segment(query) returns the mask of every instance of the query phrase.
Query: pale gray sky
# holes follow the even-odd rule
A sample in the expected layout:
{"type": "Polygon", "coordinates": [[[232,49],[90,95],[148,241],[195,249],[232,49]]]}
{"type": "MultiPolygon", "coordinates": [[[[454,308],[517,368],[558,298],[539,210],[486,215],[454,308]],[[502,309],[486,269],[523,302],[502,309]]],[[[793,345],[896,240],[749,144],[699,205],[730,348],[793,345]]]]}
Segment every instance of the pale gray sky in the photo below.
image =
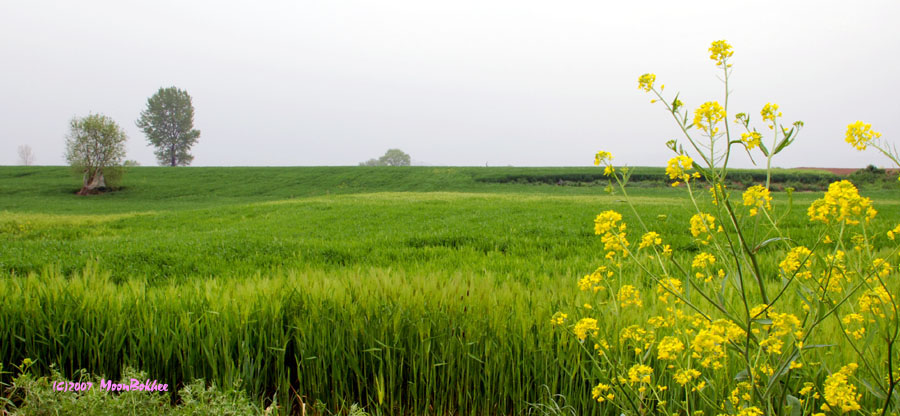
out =
{"type": "MultiPolygon", "coordinates": [[[[735,47],[731,112],[749,111],[757,122],[760,108],[768,101],[779,104],[787,121],[799,119],[807,123],[796,144],[774,161],[779,166],[863,167],[867,164],[888,165],[888,160],[872,152],[858,153],[842,140],[847,124],[860,118],[900,145],[900,24],[900,1],[645,1],[637,2],[494,0],[272,1],[81,1],[1,0],[0,29],[0,164],[17,164],[16,148],[26,143],[33,148],[38,164],[63,164],[64,137],[69,118],[97,112],[113,117],[129,133],[128,158],[155,166],[152,150],[134,123],[147,100],[159,87],[176,85],[192,94],[201,136],[193,151],[196,165],[354,165],[397,146],[422,164],[548,166],[590,165],[597,149],[613,151],[617,162],[633,165],[663,165],[670,156],[663,143],[680,132],[664,111],[637,88],[637,76],[651,71],[692,109],[708,100],[721,100],[721,85],[707,49],[712,40],[726,39],[735,47]]],[[[750,166],[744,156],[735,165],[750,166]]]]}

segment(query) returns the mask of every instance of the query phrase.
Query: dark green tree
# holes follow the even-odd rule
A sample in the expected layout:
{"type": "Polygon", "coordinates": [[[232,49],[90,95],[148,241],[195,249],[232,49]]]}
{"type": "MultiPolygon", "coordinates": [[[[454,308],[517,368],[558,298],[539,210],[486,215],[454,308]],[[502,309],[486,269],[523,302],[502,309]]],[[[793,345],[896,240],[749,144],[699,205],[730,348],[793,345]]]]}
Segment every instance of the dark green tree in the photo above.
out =
{"type": "Polygon", "coordinates": [[[188,152],[200,136],[200,131],[193,128],[194,114],[191,97],[188,93],[173,86],[168,88],[161,88],[153,96],[148,99],[146,109],[142,112],[136,124],[144,133],[151,144],[156,147],[155,153],[160,165],[179,166],[185,166],[190,164],[194,157],[188,152]]]}

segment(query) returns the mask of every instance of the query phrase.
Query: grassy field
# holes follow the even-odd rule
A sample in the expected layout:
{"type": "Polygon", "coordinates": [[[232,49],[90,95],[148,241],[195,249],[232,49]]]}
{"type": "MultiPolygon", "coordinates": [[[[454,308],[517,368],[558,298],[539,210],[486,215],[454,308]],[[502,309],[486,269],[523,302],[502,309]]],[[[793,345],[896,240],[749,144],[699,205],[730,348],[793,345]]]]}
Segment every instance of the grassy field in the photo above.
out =
{"type": "MultiPolygon", "coordinates": [[[[581,415],[602,413],[589,396],[594,377],[578,342],[548,325],[555,310],[574,310],[592,299],[575,282],[598,265],[603,245],[593,233],[593,219],[601,210],[616,209],[630,222],[636,221],[620,194],[607,194],[598,168],[374,168],[352,167],[280,168],[135,168],[128,172],[121,191],[92,197],[75,197],[78,181],[63,167],[1,167],[0,172],[0,294],[0,349],[0,362],[7,369],[26,358],[38,359],[37,370],[46,374],[53,363],[69,376],[79,369],[118,378],[126,365],[146,371],[151,377],[180,386],[200,377],[228,387],[237,381],[258,402],[275,398],[283,408],[319,401],[334,411],[358,403],[379,414],[519,414],[541,399],[541,386],[565,396],[581,415]]],[[[664,234],[678,256],[687,259],[697,252],[686,227],[694,209],[682,190],[663,186],[661,169],[638,168],[630,194],[650,227],[664,234]]],[[[819,235],[807,226],[806,208],[822,192],[776,192],[774,201],[784,231],[799,244],[811,244],[819,235]]],[[[900,219],[900,199],[896,190],[863,190],[880,211],[872,226],[886,229],[900,219]]],[[[835,176],[816,172],[779,172],[778,185],[804,189],[832,181],[835,176]]],[[[773,245],[763,268],[777,287],[777,261],[785,251],[773,245]]],[[[757,180],[758,172],[735,173],[736,183],[757,180]]],[[[875,251],[888,248],[885,238],[873,240],[875,251]]],[[[702,204],[709,204],[709,193],[698,191],[702,204]]]]}

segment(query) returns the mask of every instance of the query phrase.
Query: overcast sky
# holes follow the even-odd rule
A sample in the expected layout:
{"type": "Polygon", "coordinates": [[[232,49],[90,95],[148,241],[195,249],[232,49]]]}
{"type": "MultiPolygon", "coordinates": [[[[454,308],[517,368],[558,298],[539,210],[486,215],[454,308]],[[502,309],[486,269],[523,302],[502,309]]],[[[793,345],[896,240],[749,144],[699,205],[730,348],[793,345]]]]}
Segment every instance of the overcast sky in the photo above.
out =
{"type": "MultiPolygon", "coordinates": [[[[663,144],[681,133],[668,115],[637,87],[637,76],[650,71],[692,110],[705,101],[722,99],[722,87],[707,49],[712,40],[726,39],[734,46],[731,113],[748,112],[759,122],[759,110],[767,101],[779,104],[787,122],[803,120],[806,124],[796,144],[774,160],[777,166],[862,167],[870,163],[888,167],[889,161],[873,152],[858,153],[842,140],[847,124],[860,118],[900,145],[900,3],[896,1],[643,1],[639,2],[491,0],[271,1],[23,1],[1,0],[0,29],[0,164],[18,164],[17,146],[31,145],[38,164],[61,165],[68,120],[94,112],[112,116],[129,134],[128,157],[146,165],[156,165],[152,149],[134,123],[149,97],[160,87],[177,86],[193,95],[195,126],[203,132],[193,151],[196,165],[354,165],[396,147],[408,152],[417,164],[444,165],[586,166],[598,149],[613,151],[619,164],[662,165],[672,156],[663,144]]],[[[751,166],[746,156],[735,161],[736,166],[751,166]]]]}

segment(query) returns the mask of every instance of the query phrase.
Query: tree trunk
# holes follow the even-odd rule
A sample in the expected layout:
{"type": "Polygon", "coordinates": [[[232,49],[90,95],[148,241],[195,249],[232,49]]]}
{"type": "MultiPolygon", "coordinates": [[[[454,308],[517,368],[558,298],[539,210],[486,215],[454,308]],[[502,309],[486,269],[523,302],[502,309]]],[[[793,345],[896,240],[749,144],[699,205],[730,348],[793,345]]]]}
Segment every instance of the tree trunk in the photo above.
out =
{"type": "Polygon", "coordinates": [[[102,172],[98,171],[92,178],[88,178],[86,174],[84,179],[83,186],[78,192],[77,195],[87,195],[99,193],[99,190],[106,187],[105,179],[102,172]]]}
{"type": "Polygon", "coordinates": [[[176,166],[176,160],[175,145],[172,145],[171,148],[171,166],[174,167],[176,166]]]}

